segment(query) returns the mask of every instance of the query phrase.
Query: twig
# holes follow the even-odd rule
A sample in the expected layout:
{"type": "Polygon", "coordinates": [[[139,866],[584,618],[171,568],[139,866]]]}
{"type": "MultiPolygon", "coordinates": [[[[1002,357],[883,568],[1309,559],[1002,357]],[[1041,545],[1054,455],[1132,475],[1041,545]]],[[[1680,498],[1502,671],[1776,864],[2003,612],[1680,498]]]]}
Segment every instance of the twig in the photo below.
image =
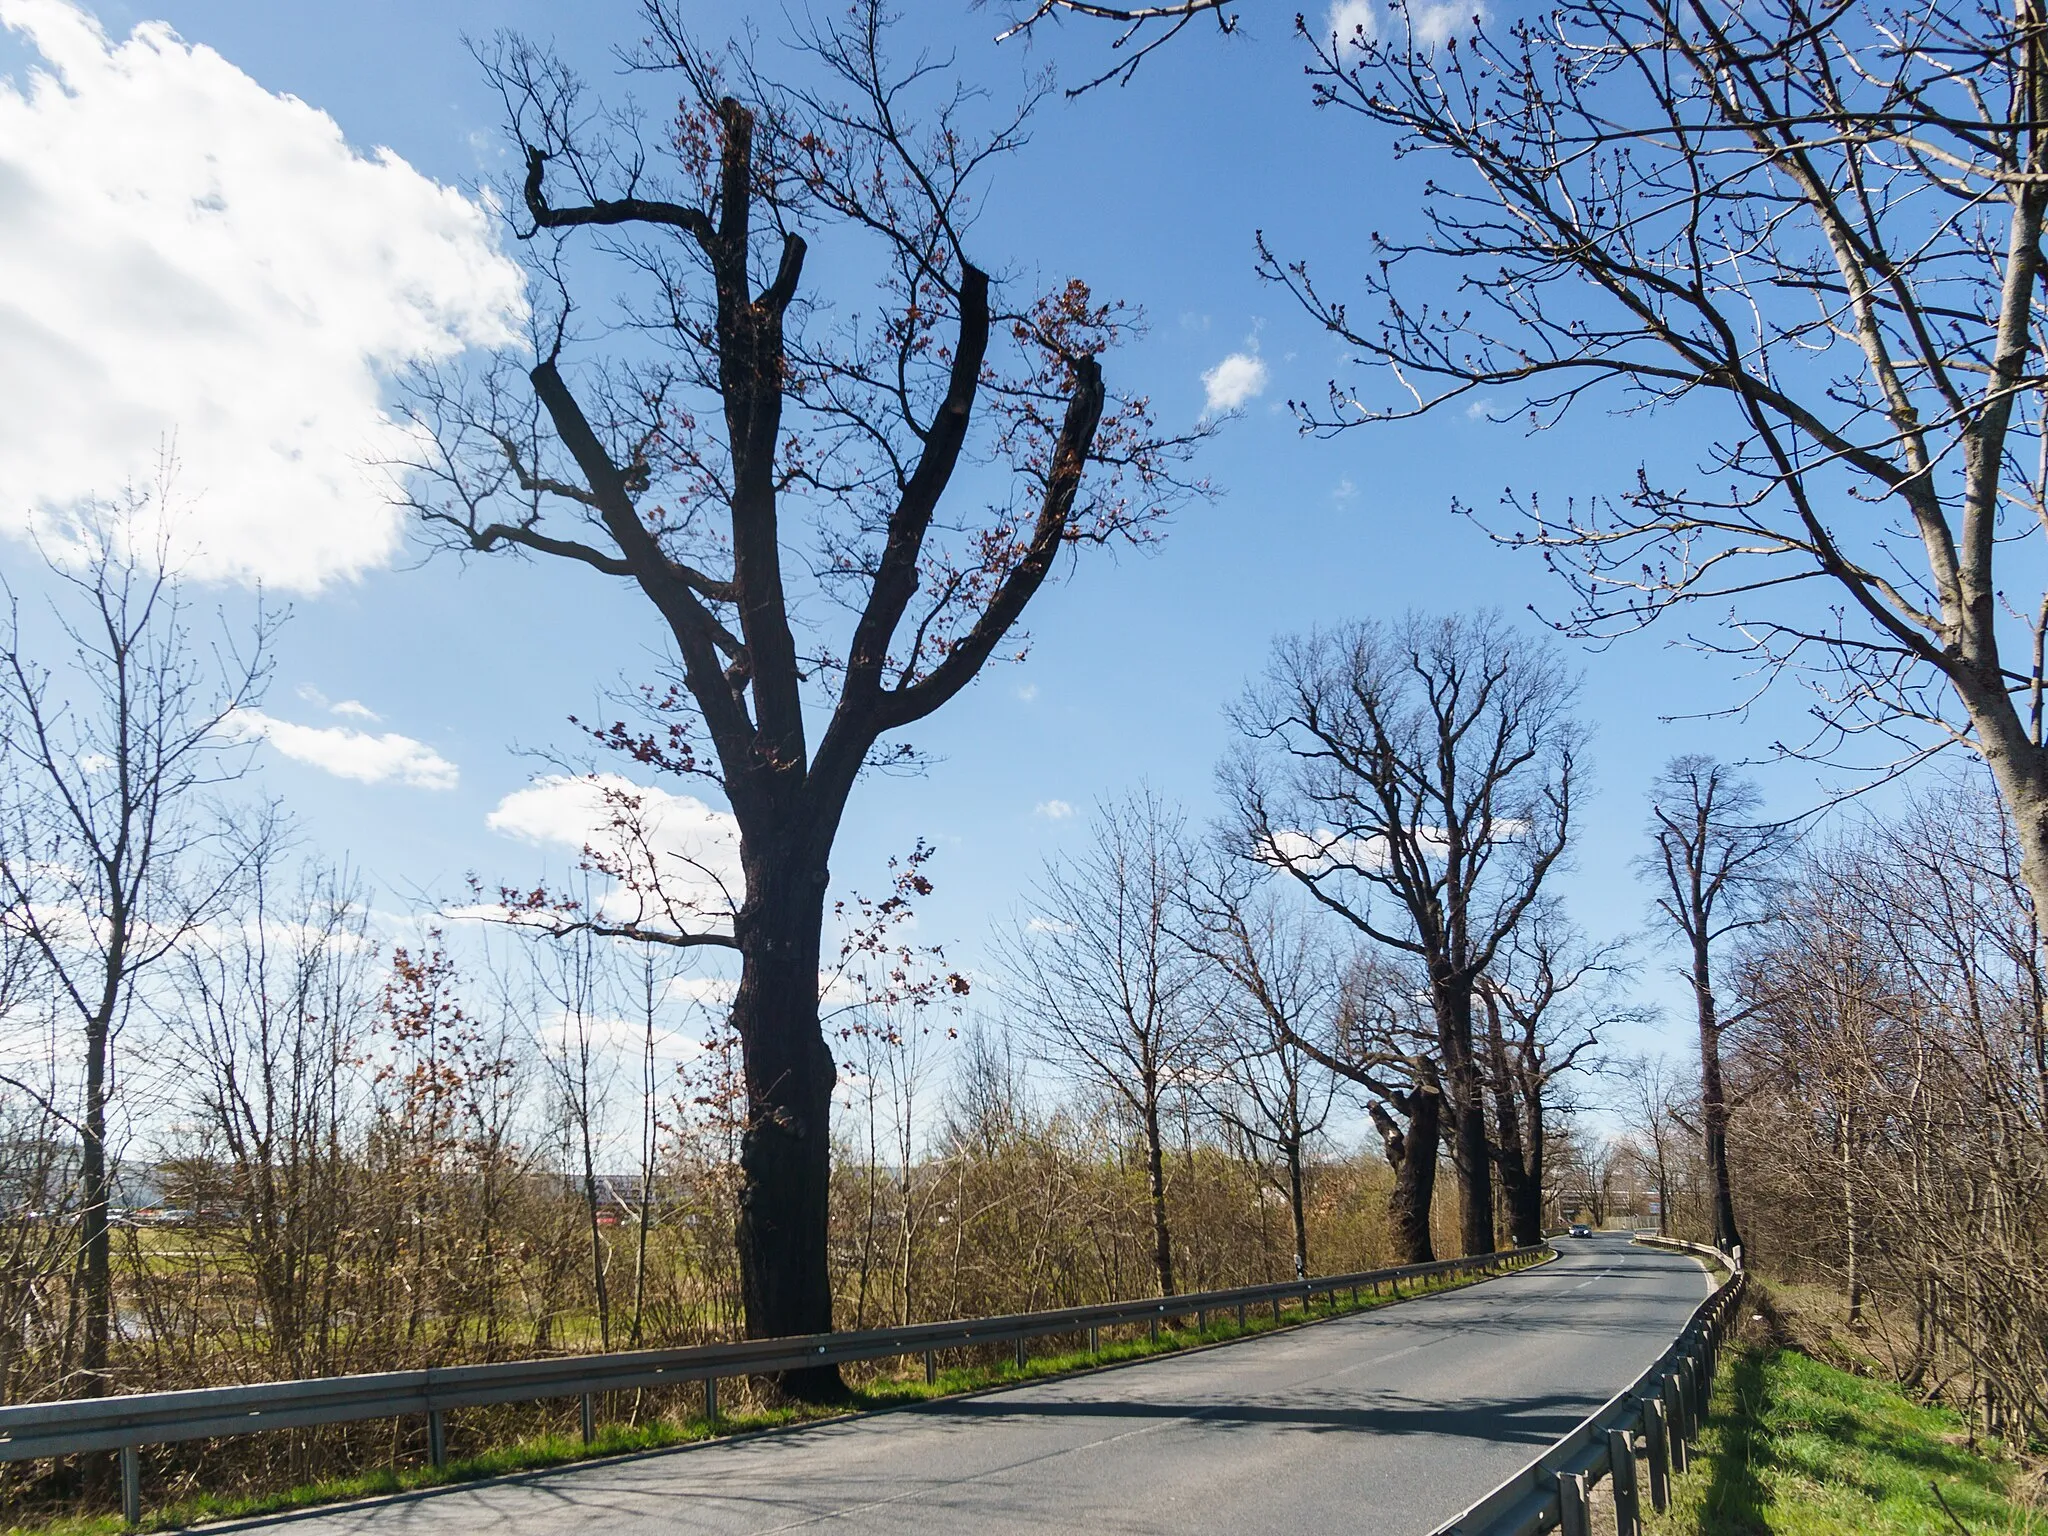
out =
{"type": "Polygon", "coordinates": [[[1928,1486],[1945,1514],[1963,1536],[1971,1536],[1969,1529],[1948,1504],[1937,1484],[1930,1479],[1928,1486]]]}

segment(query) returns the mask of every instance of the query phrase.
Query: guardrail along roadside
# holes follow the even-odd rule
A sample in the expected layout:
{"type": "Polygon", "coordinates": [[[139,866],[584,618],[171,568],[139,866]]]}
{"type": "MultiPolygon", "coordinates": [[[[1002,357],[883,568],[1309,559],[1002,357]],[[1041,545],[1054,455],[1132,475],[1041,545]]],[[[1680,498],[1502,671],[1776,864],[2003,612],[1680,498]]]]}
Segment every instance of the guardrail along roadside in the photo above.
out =
{"type": "Polygon", "coordinates": [[[1707,1411],[1721,1346],[1746,1284],[1739,1248],[1732,1256],[1698,1245],[1638,1234],[1639,1244],[1694,1254],[1728,1271],[1728,1277],[1695,1311],[1669,1349],[1634,1382],[1531,1463],[1435,1532],[1431,1536],[1531,1536],[1554,1528],[1563,1536],[1591,1536],[1593,1489],[1606,1479],[1618,1536],[1641,1536],[1643,1481],[1658,1513],[1669,1507],[1671,1473],[1685,1470],[1707,1411]],[[1647,1477],[1639,1477],[1638,1459],[1645,1461],[1647,1477]]]}
{"type": "Polygon", "coordinates": [[[434,1465],[445,1461],[444,1414],[456,1408],[581,1397],[583,1439],[594,1440],[597,1393],[703,1383],[707,1419],[718,1419],[717,1384],[721,1378],[760,1376],[808,1366],[922,1357],[928,1381],[936,1379],[939,1352],[1012,1343],[1020,1367],[1032,1341],[1057,1336],[1083,1337],[1095,1353],[1102,1329],[1146,1324],[1155,1339],[1162,1324],[1193,1318],[1201,1331],[1212,1317],[1234,1312],[1241,1328],[1254,1308],[1270,1306],[1277,1322],[1285,1305],[1349,1292],[1354,1305],[1368,1292],[1400,1297],[1402,1286],[1435,1279],[1494,1274],[1525,1266],[1553,1251],[1545,1244],[1482,1256],[1231,1289],[978,1319],[927,1323],[881,1329],[610,1354],[571,1356],[0,1407],[0,1462],[112,1451],[120,1453],[124,1514],[130,1525],[140,1522],[140,1450],[146,1446],[423,1414],[434,1465]]]}

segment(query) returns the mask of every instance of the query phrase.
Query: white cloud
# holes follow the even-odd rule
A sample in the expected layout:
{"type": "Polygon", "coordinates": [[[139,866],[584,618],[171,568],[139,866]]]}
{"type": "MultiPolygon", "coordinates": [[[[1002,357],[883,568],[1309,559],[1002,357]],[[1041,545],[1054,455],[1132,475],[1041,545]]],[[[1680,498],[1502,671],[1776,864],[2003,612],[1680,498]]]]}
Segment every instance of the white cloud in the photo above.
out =
{"type": "Polygon", "coordinates": [[[1060,799],[1050,799],[1035,806],[1035,814],[1051,820],[1061,820],[1070,818],[1075,815],[1075,809],[1070,803],[1060,799]]]}
{"type": "Polygon", "coordinates": [[[290,759],[312,765],[339,777],[373,784],[396,780],[412,787],[439,790],[455,789],[459,778],[458,767],[416,739],[394,733],[373,735],[344,726],[314,727],[281,720],[258,709],[243,709],[231,714],[223,725],[232,734],[246,740],[263,739],[290,759]]]}
{"type": "Polygon", "coordinates": [[[309,684],[303,684],[296,691],[298,697],[336,715],[362,720],[371,723],[380,723],[382,717],[357,700],[331,701],[317,688],[309,684]]]}
{"type": "Polygon", "coordinates": [[[1340,47],[1353,45],[1360,31],[1367,38],[1376,37],[1378,30],[1378,18],[1376,12],[1376,0],[1334,0],[1327,13],[1325,31],[1336,40],[1340,47]]]}
{"type": "Polygon", "coordinates": [[[1493,400],[1489,397],[1475,400],[1467,406],[1464,414],[1468,420],[1478,420],[1488,418],[1493,409],[1493,400]]]}
{"type": "Polygon", "coordinates": [[[603,907],[613,917],[695,924],[728,916],[744,891],[736,819],[698,799],[634,783],[616,774],[545,775],[504,797],[486,820],[491,829],[535,844],[564,846],[581,854],[587,849],[629,878],[606,896],[603,907]]]}
{"type": "Polygon", "coordinates": [[[515,341],[524,298],[520,270],[497,249],[489,212],[457,190],[430,181],[388,150],[357,154],[332,118],[300,100],[271,93],[211,49],[186,43],[162,22],[145,23],[118,44],[70,0],[0,0],[0,20],[40,56],[41,66],[0,84],[0,334],[0,526],[13,529],[152,482],[167,444],[176,454],[179,554],[192,574],[308,591],[386,562],[402,531],[389,471],[372,467],[402,457],[412,435],[383,408],[389,377],[407,363],[515,341]]]}
{"type": "MultiPolygon", "coordinates": [[[[1485,8],[1471,0],[1407,0],[1407,25],[1415,45],[1432,48],[1443,44],[1474,17],[1485,18],[1485,8]]],[[[1376,39],[1381,35],[1380,0],[1333,0],[1326,14],[1325,30],[1340,50],[1356,46],[1360,31],[1366,39],[1376,39]]]]}
{"type": "Polygon", "coordinates": [[[1015,695],[1020,701],[1028,703],[1034,702],[1039,696],[1039,686],[1035,683],[1027,683],[1018,687],[1015,691],[1015,695]]]}
{"type": "Polygon", "coordinates": [[[1268,382],[1268,371],[1264,362],[1253,350],[1230,354],[1201,376],[1206,392],[1206,411],[1211,414],[1232,411],[1264,392],[1268,382]]]}

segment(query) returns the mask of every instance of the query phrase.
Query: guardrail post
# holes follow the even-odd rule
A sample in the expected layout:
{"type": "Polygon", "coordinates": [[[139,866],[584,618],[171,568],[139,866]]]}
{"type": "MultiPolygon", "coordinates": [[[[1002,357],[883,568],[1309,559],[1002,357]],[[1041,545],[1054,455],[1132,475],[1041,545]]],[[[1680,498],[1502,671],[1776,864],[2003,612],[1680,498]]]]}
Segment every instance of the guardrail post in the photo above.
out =
{"type": "Polygon", "coordinates": [[[589,1447],[595,1440],[595,1410],[593,1394],[585,1392],[581,1397],[581,1432],[583,1444],[589,1447]]]}
{"type": "Polygon", "coordinates": [[[1088,1349],[1091,1354],[1099,1354],[1099,1327],[1091,1324],[1088,1329],[1088,1349]]]}
{"type": "Polygon", "coordinates": [[[1276,1326],[1280,1324],[1282,1317],[1283,1298],[1275,1296],[1272,1303],[1273,1311],[1273,1319],[1276,1326]]]}
{"type": "Polygon", "coordinates": [[[441,1410],[436,1409],[429,1412],[429,1447],[431,1464],[438,1469],[445,1465],[446,1455],[444,1418],[441,1410]]]}
{"type": "Polygon", "coordinates": [[[1207,1316],[1206,1309],[1198,1309],[1196,1314],[1197,1334],[1205,1333],[1207,1326],[1206,1318],[1207,1316]]]}
{"type": "Polygon", "coordinates": [[[1676,1378],[1668,1375],[1662,1381],[1662,1398],[1665,1409],[1666,1438],[1672,1470],[1676,1474],[1686,1471],[1690,1464],[1682,1398],[1676,1378]]]}
{"type": "Polygon", "coordinates": [[[141,1518],[140,1476],[138,1447],[126,1444],[120,1450],[120,1461],[124,1522],[131,1527],[139,1525],[141,1518]]]}
{"type": "Polygon", "coordinates": [[[1611,1490],[1617,1536],[1641,1536],[1641,1515],[1633,1436],[1628,1428],[1616,1428],[1608,1431],[1611,1490]]]}
{"type": "Polygon", "coordinates": [[[1664,1402],[1654,1397],[1643,1404],[1652,1507],[1656,1512],[1663,1513],[1669,1507],[1669,1437],[1664,1402]]]}
{"type": "Polygon", "coordinates": [[[717,1377],[705,1378],[705,1415],[708,1423],[715,1426],[719,1417],[717,1377]]]}
{"type": "Polygon", "coordinates": [[[1560,1501],[1559,1536],[1591,1536],[1589,1501],[1585,1474],[1574,1472],[1559,1473],[1558,1482],[1560,1501]]]}
{"type": "Polygon", "coordinates": [[[1016,1340],[1014,1353],[1015,1365],[1018,1370],[1022,1370],[1026,1363],[1026,1340],[1021,1337],[1016,1340]]]}
{"type": "MultiPolygon", "coordinates": [[[[936,1352],[928,1349],[924,1354],[925,1379],[927,1385],[935,1385],[937,1378],[936,1352]]],[[[1090,1348],[1092,1353],[1094,1346],[1094,1330],[1090,1329],[1090,1348]]]]}
{"type": "Polygon", "coordinates": [[[1240,1332],[1244,1331],[1247,1325],[1246,1312],[1246,1306],[1241,1300],[1237,1306],[1237,1326],[1240,1332]]]}
{"type": "Polygon", "coordinates": [[[1149,1320],[1149,1336],[1151,1341],[1155,1343],[1159,1340],[1160,1328],[1159,1319],[1156,1314],[1149,1320]]]}

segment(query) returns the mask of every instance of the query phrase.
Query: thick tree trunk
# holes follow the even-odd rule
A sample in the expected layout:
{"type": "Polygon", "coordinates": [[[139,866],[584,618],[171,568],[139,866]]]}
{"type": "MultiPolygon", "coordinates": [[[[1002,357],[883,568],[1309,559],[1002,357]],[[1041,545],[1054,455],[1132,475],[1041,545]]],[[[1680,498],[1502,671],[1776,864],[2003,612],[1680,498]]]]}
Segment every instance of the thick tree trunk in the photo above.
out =
{"type": "Polygon", "coordinates": [[[1540,1087],[1526,1100],[1524,1129],[1526,1138],[1524,1160],[1525,1178],[1513,1218],[1513,1232],[1516,1244],[1530,1246],[1542,1241],[1545,1167],[1544,1148],[1545,1118],[1540,1087]]]}
{"type": "Polygon", "coordinates": [[[1713,1246],[1730,1254],[1741,1242],[1735,1212],[1727,1151],[1728,1114],[1720,1053],[1720,1031],[1716,1001],[1711,982],[1710,957],[1703,936],[1694,942],[1693,981],[1697,1004],[1701,1065],[1701,1127],[1709,1181],[1713,1246]]]}
{"type": "MultiPolygon", "coordinates": [[[[1525,1140],[1518,1080],[1510,1068],[1506,1044],[1496,1007],[1489,1001],[1487,1042],[1495,1120],[1494,1157],[1500,1180],[1508,1240],[1511,1246],[1529,1246],[1541,1240],[1541,1171],[1531,1168],[1530,1141],[1525,1140]]],[[[1540,1125],[1531,1128],[1531,1139],[1540,1137],[1540,1125]]],[[[1540,1157],[1540,1138],[1535,1143],[1540,1157]]]]}
{"type": "MultiPolygon", "coordinates": [[[[827,1259],[830,1169],[830,1109],[837,1068],[820,1029],[818,998],[819,956],[827,873],[822,861],[785,856],[746,859],[748,895],[735,927],[744,963],[731,1018],[742,1043],[748,1114],[742,1137],[738,1237],[742,1296],[748,1337],[763,1338],[831,1332],[833,1303],[827,1259]]],[[[786,1394],[812,1402],[842,1399],[846,1390],[835,1365],[786,1372],[778,1384],[786,1394]]]]}
{"type": "Polygon", "coordinates": [[[1473,990],[1469,976],[1454,975],[1432,979],[1437,1024],[1450,1106],[1453,1162],[1459,1180],[1461,1244],[1465,1256],[1492,1253],[1495,1243],[1491,1145],[1486,1124],[1485,1085],[1474,1050],[1472,1020],[1473,990]]]}
{"type": "Polygon", "coordinates": [[[1404,1127],[1382,1106],[1375,1102],[1369,1110],[1381,1137],[1395,1181],[1388,1202],[1388,1214],[1398,1262],[1405,1264],[1429,1263],[1435,1260],[1430,1218],[1441,1140],[1442,1094],[1420,1086],[1397,1105],[1407,1120],[1404,1127]]]}

